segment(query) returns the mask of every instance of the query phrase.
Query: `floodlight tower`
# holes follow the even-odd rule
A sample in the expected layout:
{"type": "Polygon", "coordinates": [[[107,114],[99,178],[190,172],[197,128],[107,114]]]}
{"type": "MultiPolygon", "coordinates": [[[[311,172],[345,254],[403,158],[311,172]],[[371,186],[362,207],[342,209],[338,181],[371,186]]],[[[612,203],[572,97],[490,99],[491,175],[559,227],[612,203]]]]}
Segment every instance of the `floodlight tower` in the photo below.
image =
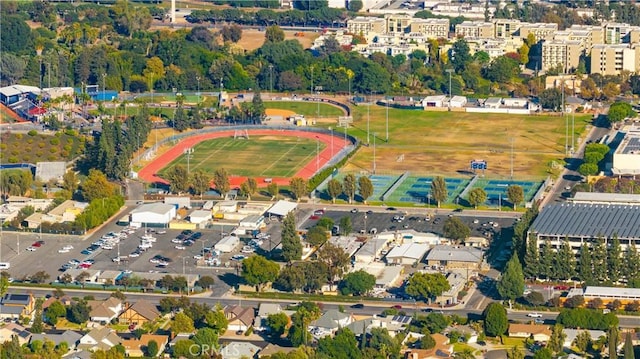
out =
{"type": "Polygon", "coordinates": [[[176,11],[176,7],[175,0],[171,0],[170,20],[170,22],[173,24],[175,24],[176,20],[176,16],[175,15],[176,11]]]}

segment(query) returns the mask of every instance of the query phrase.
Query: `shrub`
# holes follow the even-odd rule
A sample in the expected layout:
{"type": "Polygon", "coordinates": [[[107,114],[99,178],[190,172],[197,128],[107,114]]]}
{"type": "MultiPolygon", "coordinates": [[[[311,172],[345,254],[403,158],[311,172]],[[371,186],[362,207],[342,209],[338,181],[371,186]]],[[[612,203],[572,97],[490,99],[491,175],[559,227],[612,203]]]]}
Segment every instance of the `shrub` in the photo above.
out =
{"type": "Polygon", "coordinates": [[[2,143],[1,145],[0,143],[0,149],[5,150],[6,150],[7,146],[6,143],[2,143]]]}
{"type": "Polygon", "coordinates": [[[48,150],[50,150],[50,153],[55,153],[59,150],[58,149],[57,147],[52,147],[48,150]]]}
{"type": "Polygon", "coordinates": [[[48,161],[53,161],[57,160],[57,156],[53,155],[49,155],[47,158],[48,161]]]}
{"type": "Polygon", "coordinates": [[[45,143],[41,142],[39,142],[38,145],[39,148],[44,148],[46,146],[45,143]]]}
{"type": "Polygon", "coordinates": [[[16,133],[15,135],[16,139],[20,140],[21,138],[22,140],[23,136],[21,133],[16,133]]]}
{"type": "Polygon", "coordinates": [[[61,137],[62,136],[62,132],[56,132],[54,136],[57,137],[61,137]]]}
{"type": "Polygon", "coordinates": [[[11,156],[10,158],[9,156],[8,162],[11,163],[18,163],[19,161],[17,157],[13,156],[11,156]]]}
{"type": "Polygon", "coordinates": [[[28,144],[32,144],[33,143],[33,139],[31,138],[30,137],[27,141],[28,144]]]}
{"type": "Polygon", "coordinates": [[[68,144],[63,147],[64,151],[69,152],[72,150],[72,146],[68,144]]]}
{"type": "Polygon", "coordinates": [[[60,144],[60,142],[59,138],[55,137],[53,138],[48,142],[52,145],[55,146],[56,146],[60,144]]]}
{"type": "Polygon", "coordinates": [[[69,152],[67,151],[62,151],[60,155],[65,158],[69,157],[69,152]]]}
{"type": "Polygon", "coordinates": [[[28,130],[28,135],[31,136],[36,136],[38,134],[36,130],[30,130],[29,132],[28,130]]]}
{"type": "Polygon", "coordinates": [[[75,137],[77,134],[75,130],[73,129],[65,129],[64,133],[69,136],[75,137]]]}

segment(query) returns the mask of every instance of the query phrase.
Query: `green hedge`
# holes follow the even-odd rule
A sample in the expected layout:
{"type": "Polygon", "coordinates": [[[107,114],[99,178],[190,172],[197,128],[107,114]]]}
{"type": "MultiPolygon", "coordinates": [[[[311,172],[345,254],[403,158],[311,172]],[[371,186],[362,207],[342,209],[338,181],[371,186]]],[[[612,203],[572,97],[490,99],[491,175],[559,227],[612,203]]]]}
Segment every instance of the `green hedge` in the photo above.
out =
{"type": "Polygon", "coordinates": [[[308,187],[309,191],[313,191],[315,189],[326,179],[332,174],[335,168],[340,168],[345,165],[348,160],[357,152],[360,147],[360,143],[358,143],[355,149],[349,153],[343,159],[333,166],[324,169],[317,174],[313,177],[309,179],[308,183],[308,187]]]}

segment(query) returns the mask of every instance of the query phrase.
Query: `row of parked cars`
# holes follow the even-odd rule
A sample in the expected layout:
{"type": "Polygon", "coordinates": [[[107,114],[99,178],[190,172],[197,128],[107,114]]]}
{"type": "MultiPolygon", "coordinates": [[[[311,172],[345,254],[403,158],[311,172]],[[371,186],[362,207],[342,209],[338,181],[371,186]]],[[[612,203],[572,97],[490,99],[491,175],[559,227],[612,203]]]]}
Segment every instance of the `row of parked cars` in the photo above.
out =
{"type": "Polygon", "coordinates": [[[175,248],[182,250],[186,249],[186,247],[191,246],[199,239],[203,236],[201,232],[194,232],[190,230],[184,230],[175,238],[170,241],[175,244],[175,248]]]}

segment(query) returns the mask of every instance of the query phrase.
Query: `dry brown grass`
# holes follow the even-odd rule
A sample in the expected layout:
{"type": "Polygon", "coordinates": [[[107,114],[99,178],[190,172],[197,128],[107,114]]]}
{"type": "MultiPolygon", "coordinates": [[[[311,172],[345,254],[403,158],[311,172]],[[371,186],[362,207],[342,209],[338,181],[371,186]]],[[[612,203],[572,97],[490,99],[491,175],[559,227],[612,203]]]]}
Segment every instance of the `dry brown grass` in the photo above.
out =
{"type": "MultiPolygon", "coordinates": [[[[260,47],[264,44],[264,40],[265,32],[260,30],[252,29],[243,29],[242,36],[241,40],[237,43],[240,47],[247,51],[252,51],[260,47]]],[[[304,32],[304,37],[295,37],[295,31],[284,31],[286,40],[294,39],[301,43],[304,49],[310,48],[313,42],[319,35],[319,33],[311,32],[304,32]]]]}

